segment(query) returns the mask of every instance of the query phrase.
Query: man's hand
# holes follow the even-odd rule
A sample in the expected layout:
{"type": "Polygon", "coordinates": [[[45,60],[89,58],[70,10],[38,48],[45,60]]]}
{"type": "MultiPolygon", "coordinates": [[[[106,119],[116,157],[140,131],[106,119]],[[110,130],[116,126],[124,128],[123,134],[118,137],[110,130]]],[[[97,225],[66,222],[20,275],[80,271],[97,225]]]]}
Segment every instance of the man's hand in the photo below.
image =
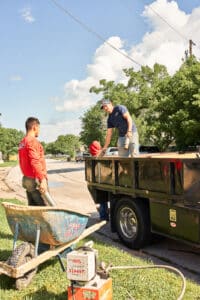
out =
{"type": "Polygon", "coordinates": [[[102,148],[101,152],[100,150],[97,156],[100,157],[104,156],[106,151],[106,148],[102,148]]]}
{"type": "Polygon", "coordinates": [[[47,184],[47,180],[46,179],[42,179],[41,183],[40,181],[39,190],[41,194],[44,194],[48,189],[47,184]]]}
{"type": "Polygon", "coordinates": [[[128,138],[131,138],[133,134],[132,135],[132,131],[128,131],[126,135],[128,138]]]}

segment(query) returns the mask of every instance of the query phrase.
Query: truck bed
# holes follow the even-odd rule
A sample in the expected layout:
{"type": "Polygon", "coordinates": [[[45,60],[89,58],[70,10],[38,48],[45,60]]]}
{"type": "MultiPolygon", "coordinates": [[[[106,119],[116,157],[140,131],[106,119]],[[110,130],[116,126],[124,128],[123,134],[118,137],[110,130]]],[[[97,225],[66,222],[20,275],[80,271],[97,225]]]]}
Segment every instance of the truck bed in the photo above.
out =
{"type": "Polygon", "coordinates": [[[200,202],[200,158],[197,157],[198,153],[186,153],[182,154],[176,153],[156,153],[152,154],[142,154],[132,158],[125,158],[117,156],[102,157],[96,158],[87,158],[86,163],[86,179],[89,185],[97,185],[101,188],[106,188],[115,191],[116,193],[122,189],[127,193],[135,194],[136,193],[143,194],[156,193],[163,193],[163,197],[165,198],[170,196],[171,199],[183,198],[189,204],[195,204],[199,206],[200,202]]]}
{"type": "MultiPolygon", "coordinates": [[[[117,156],[107,157],[92,158],[87,158],[85,166],[85,175],[89,190],[95,202],[99,204],[103,200],[115,203],[120,199],[127,195],[129,199],[140,199],[149,205],[152,231],[160,233],[200,245],[200,159],[197,152],[181,154],[174,152],[172,153],[163,153],[141,154],[133,158],[125,158],[117,156]]],[[[112,215],[116,212],[113,205],[112,215]]]]}

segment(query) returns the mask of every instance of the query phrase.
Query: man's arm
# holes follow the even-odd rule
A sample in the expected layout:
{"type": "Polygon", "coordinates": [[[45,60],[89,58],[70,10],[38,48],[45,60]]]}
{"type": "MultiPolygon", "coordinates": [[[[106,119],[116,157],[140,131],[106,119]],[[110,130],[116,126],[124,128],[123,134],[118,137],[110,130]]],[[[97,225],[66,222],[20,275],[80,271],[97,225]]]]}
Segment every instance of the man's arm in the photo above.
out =
{"type": "Polygon", "coordinates": [[[132,136],[132,119],[129,112],[127,110],[127,112],[123,114],[124,119],[128,120],[127,121],[128,126],[127,131],[127,136],[129,136],[127,137],[132,136]]]}
{"type": "Polygon", "coordinates": [[[105,151],[109,145],[111,140],[112,135],[112,131],[113,129],[112,128],[108,128],[107,130],[106,139],[105,137],[105,142],[104,146],[102,150],[105,151]]]}

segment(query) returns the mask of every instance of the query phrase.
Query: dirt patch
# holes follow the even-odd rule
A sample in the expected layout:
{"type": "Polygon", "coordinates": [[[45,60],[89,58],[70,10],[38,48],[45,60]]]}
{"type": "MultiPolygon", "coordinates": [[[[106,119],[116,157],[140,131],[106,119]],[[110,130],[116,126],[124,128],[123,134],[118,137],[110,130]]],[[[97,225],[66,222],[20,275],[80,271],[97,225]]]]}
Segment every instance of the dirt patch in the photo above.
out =
{"type": "MultiPolygon", "coordinates": [[[[19,198],[22,200],[24,200],[26,199],[24,195],[23,196],[23,192],[21,193],[19,193],[19,187],[17,190],[15,189],[8,183],[7,178],[8,177],[10,172],[12,168],[13,167],[1,167],[0,170],[0,198],[6,199],[10,199],[19,198]]],[[[22,191],[22,188],[21,189],[22,191]]]]}
{"type": "Polygon", "coordinates": [[[9,167],[5,168],[0,168],[0,197],[2,197],[1,195],[5,193],[8,193],[12,192],[12,189],[7,185],[5,180],[11,168],[9,167]]]}

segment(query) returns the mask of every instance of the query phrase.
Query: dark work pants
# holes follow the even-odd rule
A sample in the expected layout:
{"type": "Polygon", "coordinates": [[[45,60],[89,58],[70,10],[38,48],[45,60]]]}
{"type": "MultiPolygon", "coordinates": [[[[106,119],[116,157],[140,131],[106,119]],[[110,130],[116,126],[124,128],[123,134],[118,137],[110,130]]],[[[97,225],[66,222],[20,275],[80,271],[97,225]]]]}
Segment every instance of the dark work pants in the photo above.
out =
{"type": "MultiPolygon", "coordinates": [[[[46,206],[41,194],[37,188],[37,184],[35,180],[35,179],[29,177],[23,176],[22,181],[22,185],[26,190],[27,197],[29,206],[46,206]]],[[[38,253],[39,254],[40,254],[48,250],[49,250],[50,246],[51,245],[40,243],[39,242],[38,253]]]]}
{"type": "Polygon", "coordinates": [[[28,201],[28,205],[33,206],[45,206],[45,203],[40,192],[37,188],[37,184],[34,178],[30,178],[30,177],[23,176],[22,181],[22,185],[26,190],[27,197],[28,201]]]}

